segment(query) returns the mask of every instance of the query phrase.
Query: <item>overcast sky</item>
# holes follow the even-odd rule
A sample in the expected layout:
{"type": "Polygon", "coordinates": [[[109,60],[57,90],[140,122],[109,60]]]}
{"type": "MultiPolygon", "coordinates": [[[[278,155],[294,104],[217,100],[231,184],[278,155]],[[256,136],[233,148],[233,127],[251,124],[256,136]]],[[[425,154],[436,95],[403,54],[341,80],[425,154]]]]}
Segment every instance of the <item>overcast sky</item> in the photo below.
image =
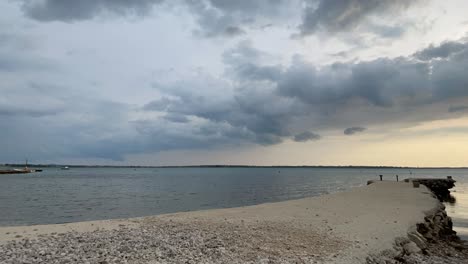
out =
{"type": "Polygon", "coordinates": [[[151,165],[231,164],[268,165],[397,165],[420,166],[468,166],[468,16],[468,2],[464,0],[347,0],[140,0],[136,1],[116,0],[7,0],[0,3],[0,163],[21,162],[26,158],[36,163],[151,165]]]}

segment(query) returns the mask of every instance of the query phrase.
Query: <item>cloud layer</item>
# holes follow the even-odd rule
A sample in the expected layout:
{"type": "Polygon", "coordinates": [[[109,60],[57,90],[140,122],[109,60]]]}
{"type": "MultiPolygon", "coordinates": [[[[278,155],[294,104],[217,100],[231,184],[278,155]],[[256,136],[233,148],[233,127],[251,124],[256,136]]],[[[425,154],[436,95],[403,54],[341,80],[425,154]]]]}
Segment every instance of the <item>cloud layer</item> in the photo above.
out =
{"type": "Polygon", "coordinates": [[[194,31],[198,35],[207,37],[222,36],[232,37],[243,35],[246,29],[265,28],[265,25],[279,25],[285,23],[297,23],[297,30],[302,36],[310,35],[318,31],[324,31],[331,33],[354,30],[362,25],[368,31],[377,31],[380,35],[388,37],[397,37],[403,33],[403,27],[380,24],[373,24],[367,25],[371,16],[386,14],[391,19],[391,15],[403,13],[408,8],[421,0],[378,1],[374,0],[354,0],[350,1],[332,0],[295,0],[289,1],[281,0],[235,1],[213,0],[200,1],[186,0],[167,1],[163,0],[123,1],[102,0],[92,1],[22,0],[24,13],[31,18],[43,22],[57,21],[74,22],[92,19],[101,16],[118,16],[143,17],[162,9],[166,11],[185,8],[190,11],[198,25],[194,31]],[[301,19],[290,19],[296,17],[301,19]]]}
{"type": "Polygon", "coordinates": [[[385,58],[362,62],[336,63],[319,68],[300,58],[293,59],[291,65],[266,65],[262,62],[266,55],[243,42],[225,54],[229,80],[200,75],[190,79],[168,84],[154,85],[161,94],[161,98],[150,101],[142,107],[132,108],[123,104],[67,96],[67,92],[51,93],[36,85],[26,87],[19,93],[17,89],[4,94],[4,100],[0,100],[0,115],[5,117],[9,128],[2,129],[2,144],[8,147],[10,143],[18,144],[29,125],[36,126],[35,131],[47,146],[47,153],[51,153],[75,156],[89,156],[121,160],[126,154],[177,149],[209,148],[252,143],[263,145],[278,144],[290,138],[297,142],[321,139],[319,135],[308,131],[325,131],[345,128],[344,135],[350,135],[364,131],[365,128],[351,126],[357,123],[367,126],[415,124],[422,121],[450,118],[453,114],[462,113],[466,107],[452,106],[453,102],[468,103],[468,77],[464,71],[468,66],[468,44],[458,41],[454,52],[444,52],[442,56],[432,51],[445,45],[431,46],[418,52],[411,56],[392,59],[385,58]],[[25,91],[29,94],[37,92],[35,97],[38,102],[18,105],[9,102],[20,102],[25,91]],[[70,136],[63,144],[54,141],[57,133],[70,136]],[[131,113],[147,113],[147,118],[128,119],[131,113]],[[84,114],[76,120],[79,109],[88,109],[89,114],[84,114]],[[69,119],[66,124],[56,122],[69,119]],[[421,54],[426,54],[421,62],[421,54]],[[77,106],[76,100],[83,102],[77,106]]]}
{"type": "Polygon", "coordinates": [[[203,1],[180,0],[108,1],[17,0],[4,4],[6,25],[0,20],[0,90],[0,148],[9,150],[0,154],[0,160],[21,160],[26,156],[50,160],[58,158],[92,158],[124,161],[130,155],[189,149],[217,150],[235,147],[264,148],[280,144],[290,144],[297,148],[311,144],[321,144],[329,140],[348,142],[402,128],[413,127],[425,122],[463,117],[468,113],[468,47],[467,38],[435,40],[428,38],[414,46],[414,39],[403,44],[396,40],[407,37],[407,32],[419,18],[406,15],[422,1],[327,0],[303,1],[268,0],[250,1],[207,0],[203,1]],[[375,47],[359,41],[360,37],[377,42],[375,47]],[[346,137],[360,133],[362,137],[346,137]]]}

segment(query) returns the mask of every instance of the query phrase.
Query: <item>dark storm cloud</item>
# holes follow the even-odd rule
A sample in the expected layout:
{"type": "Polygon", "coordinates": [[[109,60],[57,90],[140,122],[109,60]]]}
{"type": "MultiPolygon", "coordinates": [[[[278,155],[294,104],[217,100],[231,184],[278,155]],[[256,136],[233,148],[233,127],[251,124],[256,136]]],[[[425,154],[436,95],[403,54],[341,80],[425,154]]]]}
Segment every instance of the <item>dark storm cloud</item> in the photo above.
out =
{"type": "MultiPolygon", "coordinates": [[[[224,58],[228,76],[232,77],[237,86],[231,92],[221,93],[204,92],[192,83],[182,84],[162,90],[166,95],[160,99],[149,103],[142,109],[153,111],[161,111],[181,115],[192,115],[209,123],[209,128],[199,129],[208,133],[202,135],[217,135],[225,139],[230,138],[225,142],[251,142],[264,145],[277,144],[290,137],[295,140],[318,139],[305,131],[313,128],[319,131],[349,126],[343,133],[349,135],[364,131],[365,127],[356,127],[352,124],[359,123],[367,126],[387,124],[414,124],[421,121],[437,119],[450,118],[446,110],[440,110],[432,105],[449,104],[453,100],[468,100],[468,75],[461,73],[468,65],[468,50],[461,50],[446,60],[427,62],[422,62],[416,58],[416,54],[425,53],[425,49],[411,56],[391,59],[383,58],[370,61],[341,63],[318,67],[296,56],[289,66],[263,64],[270,59],[268,55],[255,49],[247,42],[241,42],[236,48],[226,51],[224,58]],[[218,125],[228,125],[230,135],[226,135],[226,130],[217,130],[218,125]]],[[[209,86],[217,92],[230,87],[227,82],[209,86]]],[[[462,40],[459,45],[468,46],[462,40]]]]}
{"type": "Polygon", "coordinates": [[[468,106],[464,106],[465,105],[461,106],[450,106],[448,110],[448,112],[453,113],[457,112],[461,112],[468,111],[468,106]]]}
{"type": "Polygon", "coordinates": [[[41,21],[59,21],[70,22],[89,19],[107,12],[119,15],[144,15],[151,11],[153,5],[163,2],[163,0],[140,0],[136,1],[118,0],[83,0],[77,1],[55,0],[46,0],[42,1],[36,0],[23,0],[23,4],[22,8],[27,15],[32,18],[41,21]]]}
{"type": "Polygon", "coordinates": [[[354,134],[362,132],[366,130],[366,128],[362,127],[349,127],[351,128],[346,128],[343,133],[346,135],[354,135],[354,134]]]}
{"type": "Polygon", "coordinates": [[[355,123],[361,123],[365,125],[377,125],[389,122],[394,123],[408,123],[439,118],[450,118],[444,110],[438,109],[432,105],[443,104],[447,105],[454,100],[468,100],[468,76],[463,72],[468,66],[468,46],[466,42],[460,41],[455,45],[458,51],[444,60],[421,62],[418,58],[419,54],[425,54],[432,50],[434,46],[429,47],[407,57],[398,57],[393,59],[385,58],[359,62],[336,63],[326,66],[318,67],[298,57],[294,59],[289,67],[275,66],[275,74],[254,74],[252,73],[270,72],[272,66],[262,64],[260,60],[243,60],[239,54],[249,54],[245,57],[257,58],[256,53],[249,48],[239,46],[235,53],[237,60],[225,60],[229,65],[230,69],[236,73],[237,80],[242,82],[244,88],[252,86],[263,87],[261,81],[268,80],[273,93],[280,98],[290,98],[293,105],[304,111],[302,115],[291,108],[289,112],[285,108],[285,126],[290,126],[297,119],[310,121],[310,127],[325,129],[330,128],[338,128],[338,124],[351,127],[355,123]],[[255,70],[242,71],[244,67],[255,70]]]}
{"type": "Polygon", "coordinates": [[[321,136],[317,134],[313,133],[309,131],[305,131],[305,132],[295,135],[293,139],[297,142],[305,142],[310,141],[317,140],[321,139],[321,136]]]}
{"type": "MultiPolygon", "coordinates": [[[[178,93],[173,90],[167,90],[170,96],[178,98],[169,102],[164,111],[177,115],[190,115],[195,116],[204,120],[208,123],[208,127],[202,127],[199,133],[206,135],[212,134],[227,139],[226,142],[236,142],[240,140],[247,142],[254,142],[263,145],[268,145],[280,143],[282,138],[290,135],[287,126],[289,118],[289,114],[291,110],[287,102],[281,102],[285,99],[277,98],[270,93],[265,93],[259,94],[254,91],[246,91],[237,93],[234,97],[223,99],[221,103],[217,104],[217,98],[209,95],[193,93],[189,94],[178,93]],[[278,109],[271,108],[268,104],[273,101],[276,102],[278,109]],[[282,103],[287,105],[285,109],[281,109],[282,103]],[[210,104],[212,107],[205,107],[210,104]],[[229,130],[224,128],[229,126],[229,130]]],[[[158,100],[149,103],[143,107],[147,111],[160,111],[161,102],[158,100]]]]}
{"type": "MultiPolygon", "coordinates": [[[[234,91],[229,82],[213,81],[207,81],[209,85],[197,78],[196,80],[183,82],[160,90],[164,95],[161,99],[155,100],[145,105],[143,109],[147,111],[162,111],[179,115],[190,115],[203,120],[214,126],[207,130],[225,137],[230,138],[229,142],[241,140],[247,142],[253,142],[264,145],[275,144],[281,142],[283,138],[291,135],[288,126],[291,116],[302,113],[301,105],[293,100],[276,95],[268,86],[258,90],[258,85],[254,85],[243,88],[238,86],[234,91]],[[229,126],[229,130],[216,131],[216,125],[229,126]]],[[[237,64],[244,60],[235,60],[237,64]]]]}
{"type": "MultiPolygon", "coordinates": [[[[391,1],[369,0],[352,0],[348,1],[336,0],[320,0],[318,1],[310,1],[304,11],[302,24],[299,27],[302,34],[307,35],[312,34],[318,31],[337,32],[351,30],[355,28],[365,21],[370,16],[375,15],[379,15],[402,11],[418,1],[416,0],[399,0],[391,1]]],[[[397,35],[400,33],[394,31],[392,34],[397,35]]]]}
{"type": "Polygon", "coordinates": [[[338,63],[325,67],[319,69],[309,63],[299,60],[285,72],[283,77],[278,84],[278,91],[285,96],[297,98],[309,104],[338,105],[347,103],[354,99],[360,99],[364,100],[370,104],[381,107],[390,107],[395,103],[396,95],[406,97],[417,96],[419,89],[425,89],[421,87],[428,87],[428,75],[429,70],[428,65],[422,64],[401,58],[395,59],[380,59],[367,62],[355,63],[338,63]]]}
{"type": "Polygon", "coordinates": [[[427,48],[421,51],[416,53],[415,56],[416,57],[421,60],[428,61],[426,60],[437,59],[442,59],[446,58],[455,53],[465,50],[467,48],[465,43],[455,42],[456,41],[451,41],[449,42],[445,42],[439,45],[435,46],[436,45],[431,45],[427,48]]]}

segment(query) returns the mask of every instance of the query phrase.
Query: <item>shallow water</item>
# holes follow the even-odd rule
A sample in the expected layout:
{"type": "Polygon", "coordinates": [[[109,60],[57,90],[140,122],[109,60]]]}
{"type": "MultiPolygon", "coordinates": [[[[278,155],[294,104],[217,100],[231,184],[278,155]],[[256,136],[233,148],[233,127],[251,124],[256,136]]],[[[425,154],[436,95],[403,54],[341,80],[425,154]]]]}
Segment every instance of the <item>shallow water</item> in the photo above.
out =
{"type": "Polygon", "coordinates": [[[456,202],[452,204],[450,203],[446,203],[446,209],[447,213],[451,216],[454,223],[454,228],[458,235],[463,239],[468,241],[468,180],[464,177],[462,178],[456,178],[457,181],[456,186],[453,190],[451,190],[452,194],[455,198],[456,202]]]}
{"type": "Polygon", "coordinates": [[[468,235],[468,169],[381,169],[331,168],[137,168],[72,168],[68,171],[55,168],[45,168],[43,172],[30,174],[0,175],[0,226],[62,223],[91,220],[134,217],[167,213],[204,209],[234,207],[313,196],[339,191],[366,184],[368,179],[378,179],[378,175],[382,174],[385,180],[395,180],[395,175],[399,175],[400,180],[410,177],[445,177],[450,174],[458,181],[454,194],[457,200],[454,205],[447,204],[447,211],[454,219],[456,230],[463,235],[468,235]]]}

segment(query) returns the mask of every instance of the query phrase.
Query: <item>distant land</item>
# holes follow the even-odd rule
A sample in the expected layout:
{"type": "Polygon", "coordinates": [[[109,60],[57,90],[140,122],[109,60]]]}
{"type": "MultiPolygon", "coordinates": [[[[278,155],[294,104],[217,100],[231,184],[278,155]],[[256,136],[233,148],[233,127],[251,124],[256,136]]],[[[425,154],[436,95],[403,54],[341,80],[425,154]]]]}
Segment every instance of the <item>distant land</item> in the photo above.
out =
{"type": "MultiPolygon", "coordinates": [[[[123,166],[111,165],[80,165],[58,164],[28,164],[28,167],[57,168],[66,166],[70,168],[346,168],[379,169],[447,169],[468,169],[468,167],[428,167],[406,166],[380,166],[358,165],[268,165],[222,165],[185,165],[175,166],[177,165],[169,166],[147,166],[127,165],[123,166]]],[[[24,163],[20,164],[7,163],[5,164],[0,164],[0,166],[9,167],[23,167],[26,165],[24,163]]]]}

